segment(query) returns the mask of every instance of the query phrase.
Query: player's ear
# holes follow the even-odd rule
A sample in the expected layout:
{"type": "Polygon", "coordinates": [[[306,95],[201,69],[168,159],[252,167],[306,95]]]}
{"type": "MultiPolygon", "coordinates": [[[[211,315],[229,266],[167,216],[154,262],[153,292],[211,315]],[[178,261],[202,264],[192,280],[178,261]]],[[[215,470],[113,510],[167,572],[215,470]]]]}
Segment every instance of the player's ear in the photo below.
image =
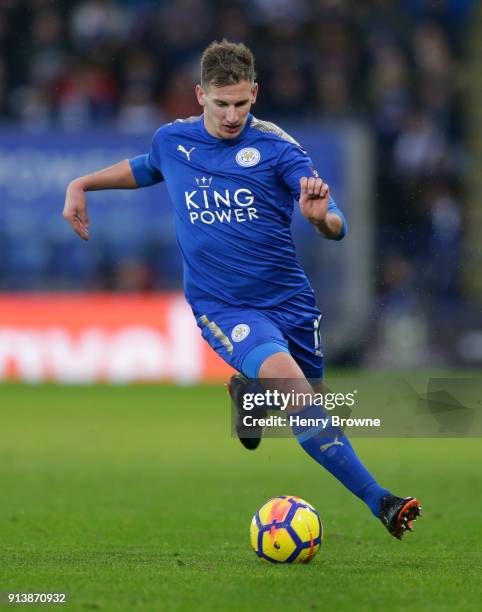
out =
{"type": "Polygon", "coordinates": [[[257,82],[256,81],[253,85],[251,95],[251,102],[253,105],[256,101],[259,87],[257,82]]]}
{"type": "Polygon", "coordinates": [[[205,106],[205,99],[206,93],[203,87],[199,84],[197,84],[195,88],[195,91],[198,102],[201,106],[205,106]]]}

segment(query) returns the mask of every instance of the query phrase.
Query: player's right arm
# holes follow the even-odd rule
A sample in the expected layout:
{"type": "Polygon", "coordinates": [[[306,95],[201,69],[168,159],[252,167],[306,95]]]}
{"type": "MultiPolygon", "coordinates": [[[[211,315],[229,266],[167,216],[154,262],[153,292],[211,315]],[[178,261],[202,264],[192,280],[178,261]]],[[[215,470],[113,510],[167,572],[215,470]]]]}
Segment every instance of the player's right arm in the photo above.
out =
{"type": "Polygon", "coordinates": [[[70,182],[67,188],[63,215],[71,227],[84,240],[89,240],[89,222],[88,218],[86,192],[109,189],[132,189],[152,185],[163,180],[161,174],[150,162],[149,155],[142,155],[130,160],[124,160],[114,165],[96,172],[77,178],[70,182]]]}

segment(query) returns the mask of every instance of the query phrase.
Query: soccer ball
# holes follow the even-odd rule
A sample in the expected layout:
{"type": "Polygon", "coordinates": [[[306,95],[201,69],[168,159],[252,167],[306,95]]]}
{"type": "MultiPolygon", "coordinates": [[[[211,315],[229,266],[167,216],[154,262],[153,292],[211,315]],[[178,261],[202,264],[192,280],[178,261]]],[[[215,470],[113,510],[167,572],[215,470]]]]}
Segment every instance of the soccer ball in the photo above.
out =
{"type": "Polygon", "coordinates": [[[257,510],[251,522],[250,533],[251,543],[254,550],[261,559],[275,563],[307,563],[315,556],[321,546],[322,536],[322,525],[318,512],[309,503],[298,497],[292,496],[279,496],[269,500],[257,510]]]}

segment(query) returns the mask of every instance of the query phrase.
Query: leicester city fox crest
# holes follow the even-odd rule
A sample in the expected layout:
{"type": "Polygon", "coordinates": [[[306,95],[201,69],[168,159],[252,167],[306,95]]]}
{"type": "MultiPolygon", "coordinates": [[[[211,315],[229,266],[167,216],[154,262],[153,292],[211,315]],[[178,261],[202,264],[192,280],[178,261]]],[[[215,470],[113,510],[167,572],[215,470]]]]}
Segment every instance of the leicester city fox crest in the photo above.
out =
{"type": "Polygon", "coordinates": [[[250,328],[248,324],[237,324],[233,329],[231,333],[231,337],[234,342],[240,342],[248,336],[250,332],[250,328]]]}
{"type": "Polygon", "coordinates": [[[242,148],[237,154],[236,157],[236,161],[240,166],[247,167],[251,167],[256,165],[260,162],[261,156],[259,150],[253,147],[242,148]]]}

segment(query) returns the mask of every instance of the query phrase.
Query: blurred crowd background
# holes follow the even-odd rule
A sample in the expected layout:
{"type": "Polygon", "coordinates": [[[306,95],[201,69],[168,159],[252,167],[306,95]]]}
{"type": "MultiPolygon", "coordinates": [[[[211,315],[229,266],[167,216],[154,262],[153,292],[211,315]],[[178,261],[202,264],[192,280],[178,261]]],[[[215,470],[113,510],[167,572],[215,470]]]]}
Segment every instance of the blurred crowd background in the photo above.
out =
{"type": "MultiPolygon", "coordinates": [[[[374,181],[375,241],[373,271],[377,281],[378,309],[422,310],[428,316],[443,309],[457,308],[465,302],[463,263],[464,243],[468,222],[465,179],[468,166],[467,76],[468,43],[477,3],[471,0],[228,0],[2,0],[0,7],[0,118],[7,125],[32,131],[66,130],[73,134],[108,127],[124,134],[150,134],[163,122],[200,113],[192,88],[197,81],[200,50],[212,40],[224,38],[247,43],[255,53],[261,92],[255,111],[256,116],[282,123],[286,120],[322,121],[337,126],[353,121],[365,126],[374,142],[374,181]]],[[[157,259],[158,250],[129,261],[102,260],[83,285],[87,289],[138,290],[161,289],[182,285],[178,269],[169,273],[157,259]]],[[[5,276],[1,289],[39,289],[36,276],[5,276]]],[[[58,288],[53,267],[51,279],[42,272],[42,288],[58,288]]]]}

